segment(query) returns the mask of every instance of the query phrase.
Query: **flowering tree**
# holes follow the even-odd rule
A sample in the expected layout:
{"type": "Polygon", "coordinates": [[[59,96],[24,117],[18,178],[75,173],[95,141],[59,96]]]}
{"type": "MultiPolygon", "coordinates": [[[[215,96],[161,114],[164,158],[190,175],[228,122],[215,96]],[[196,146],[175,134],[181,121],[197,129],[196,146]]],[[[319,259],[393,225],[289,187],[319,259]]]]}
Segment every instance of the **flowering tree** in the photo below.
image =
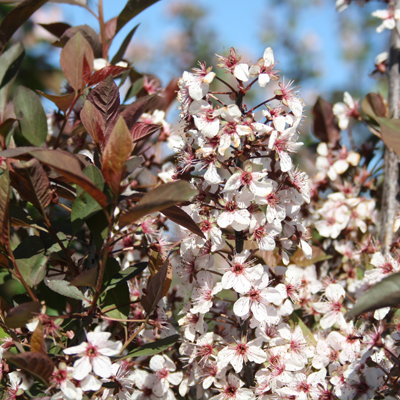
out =
{"type": "MultiPolygon", "coordinates": [[[[350,399],[398,398],[400,322],[397,308],[400,301],[399,239],[392,234],[400,227],[396,199],[399,92],[399,4],[392,2],[372,15],[384,20],[377,30],[392,29],[390,57],[379,56],[375,70],[389,78],[389,101],[375,93],[367,94],[361,104],[345,91],[343,102],[332,105],[320,98],[313,107],[315,136],[318,140],[315,176],[310,179],[293,161],[293,156],[303,144],[299,140],[305,105],[294,82],[280,77],[272,47],[267,47],[257,62],[246,62],[234,48],[215,58],[216,68],[203,62],[163,89],[157,81],[131,67],[123,57],[137,26],[133,28],[112,58],[108,49],[119,30],[155,0],[129,1],[118,17],[105,21],[101,0],[97,11],[87,10],[98,18],[100,35],[87,25],[72,27],[61,22],[44,26],[62,48],[59,61],[67,83],[60,96],[38,92],[55,104],[57,110],[46,117],[38,95],[27,87],[13,85],[25,53],[20,43],[7,46],[14,32],[46,1],[23,0],[0,23],[1,172],[0,181],[0,262],[3,273],[21,284],[24,290],[7,301],[0,297],[1,357],[1,386],[4,399],[42,398],[55,399],[172,399],[177,398],[227,400],[262,399],[350,399]],[[344,146],[341,133],[354,123],[362,124],[387,145],[384,174],[376,166],[372,141],[366,141],[360,148],[344,146]],[[177,92],[180,114],[180,125],[174,131],[164,117],[177,92]],[[253,104],[253,92],[262,93],[263,101],[253,104]],[[129,87],[122,102],[119,88],[124,84],[129,87]]],[[[341,12],[351,1],[337,1],[337,7],[341,12]]],[[[88,8],[83,0],[70,0],[75,5],[88,8]]]]}

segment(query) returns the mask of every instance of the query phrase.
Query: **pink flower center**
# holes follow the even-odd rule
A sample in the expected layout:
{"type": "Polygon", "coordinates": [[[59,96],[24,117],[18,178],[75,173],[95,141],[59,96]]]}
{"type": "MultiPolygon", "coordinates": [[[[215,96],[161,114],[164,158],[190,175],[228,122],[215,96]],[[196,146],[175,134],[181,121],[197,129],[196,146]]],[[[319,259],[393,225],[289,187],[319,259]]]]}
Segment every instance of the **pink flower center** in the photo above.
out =
{"type": "Polygon", "coordinates": [[[233,212],[237,209],[237,205],[235,201],[232,200],[232,201],[227,202],[225,206],[226,211],[229,212],[233,212]]]}
{"type": "Polygon", "coordinates": [[[203,232],[207,232],[211,230],[212,229],[212,225],[209,221],[205,220],[200,223],[200,228],[202,231],[203,232]]]}
{"type": "Polygon", "coordinates": [[[243,344],[239,344],[236,348],[236,353],[243,356],[244,355],[247,353],[247,345],[243,344]]]}
{"type": "Polygon", "coordinates": [[[225,388],[224,392],[227,397],[234,397],[236,393],[237,389],[235,386],[229,386],[225,388]]]}
{"type": "Polygon", "coordinates": [[[253,181],[252,174],[249,172],[243,172],[240,178],[243,185],[248,185],[253,181]]]}
{"type": "Polygon", "coordinates": [[[258,290],[254,289],[249,292],[249,297],[250,297],[252,301],[258,301],[260,298],[260,294],[258,290]]]}
{"type": "Polygon", "coordinates": [[[298,390],[304,392],[309,392],[310,388],[310,387],[308,383],[303,381],[304,382],[301,382],[298,386],[298,390]]]}
{"type": "Polygon", "coordinates": [[[244,271],[244,266],[241,264],[234,264],[234,265],[232,269],[233,272],[237,275],[239,275],[243,273],[244,271]]]}
{"type": "Polygon", "coordinates": [[[225,126],[224,131],[224,133],[230,135],[231,135],[236,133],[236,123],[230,122],[225,126]]]}
{"type": "Polygon", "coordinates": [[[67,379],[67,374],[66,370],[63,370],[61,369],[59,370],[53,374],[53,380],[57,383],[59,384],[63,382],[67,379]]]}
{"type": "Polygon", "coordinates": [[[157,375],[160,380],[162,379],[166,379],[168,377],[169,373],[169,371],[165,368],[160,370],[157,373],[157,375]]]}
{"type": "Polygon", "coordinates": [[[389,274],[389,273],[393,272],[393,265],[391,263],[387,262],[384,264],[383,264],[381,268],[383,273],[385,274],[389,274]]]}
{"type": "Polygon", "coordinates": [[[93,358],[98,357],[99,352],[98,354],[97,346],[95,346],[91,344],[89,344],[86,350],[86,356],[93,358]]]}

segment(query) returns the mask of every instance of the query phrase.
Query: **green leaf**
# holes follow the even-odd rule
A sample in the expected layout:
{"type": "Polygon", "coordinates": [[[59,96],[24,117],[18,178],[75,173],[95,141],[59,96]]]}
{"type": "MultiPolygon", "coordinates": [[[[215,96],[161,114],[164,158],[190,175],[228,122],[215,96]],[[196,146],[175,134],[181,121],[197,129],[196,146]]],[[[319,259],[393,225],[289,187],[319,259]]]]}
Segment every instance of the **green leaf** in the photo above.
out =
{"type": "Polygon", "coordinates": [[[160,0],[129,0],[126,4],[124,8],[119,15],[117,20],[116,33],[120,31],[122,27],[137,15],[152,5],[158,2],[160,0]]]}
{"type": "Polygon", "coordinates": [[[25,87],[21,86],[17,88],[14,97],[14,111],[17,116],[21,116],[22,118],[19,122],[22,136],[34,146],[41,147],[45,141],[47,136],[47,120],[45,112],[39,98],[36,93],[25,87]]]}
{"type": "Polygon", "coordinates": [[[79,31],[70,39],[61,51],[60,62],[61,67],[67,80],[74,90],[78,91],[84,88],[93,70],[94,60],[94,54],[92,48],[88,42],[79,31]]]}
{"type": "Polygon", "coordinates": [[[138,219],[146,215],[157,211],[161,211],[174,205],[181,202],[187,201],[198,193],[187,181],[178,181],[158,186],[158,187],[153,190],[145,194],[135,207],[128,212],[122,215],[119,220],[119,224],[120,228],[132,223],[138,219]]]}
{"type": "MultiPolygon", "coordinates": [[[[77,197],[72,205],[71,220],[74,232],[76,232],[81,226],[84,220],[85,220],[100,210],[101,210],[101,207],[95,199],[86,192],[79,187],[77,190],[77,197]]],[[[93,183],[99,190],[103,192],[105,183],[102,175],[100,171],[97,167],[93,165],[88,165],[83,172],[93,183]]]]}
{"type": "Polygon", "coordinates": [[[177,342],[180,336],[181,335],[175,334],[162,339],[152,343],[148,343],[141,346],[131,351],[125,356],[120,358],[119,361],[127,358],[148,356],[160,353],[166,350],[177,342]]]}
{"type": "Polygon", "coordinates": [[[115,275],[107,282],[105,282],[104,287],[105,287],[104,292],[114,289],[117,286],[133,278],[138,275],[148,266],[148,262],[147,261],[145,262],[141,262],[129,267],[124,270],[122,270],[115,275]]]}
{"type": "Polygon", "coordinates": [[[17,43],[11,47],[5,52],[0,56],[0,89],[12,80],[16,75],[22,63],[25,53],[24,49],[21,43],[17,43]]]}
{"type": "Polygon", "coordinates": [[[391,148],[399,157],[400,155],[400,120],[396,119],[391,119],[376,117],[381,129],[381,133],[382,139],[387,147],[391,148]]]}
{"type": "Polygon", "coordinates": [[[76,277],[70,282],[70,285],[79,286],[86,286],[95,287],[98,274],[98,268],[92,268],[87,270],[80,274],[76,277]]]}
{"type": "Polygon", "coordinates": [[[45,284],[52,290],[64,296],[79,300],[85,300],[85,298],[80,290],[75,286],[71,286],[69,281],[61,280],[53,280],[45,279],[45,284]]]}
{"type": "Polygon", "coordinates": [[[28,20],[30,16],[44,4],[48,1],[46,0],[25,0],[19,4],[5,16],[1,22],[0,27],[0,53],[3,52],[7,44],[11,38],[20,26],[28,20]]]}
{"type": "Polygon", "coordinates": [[[138,24],[131,30],[124,40],[119,49],[111,61],[111,65],[115,65],[119,62],[122,61],[127,48],[132,38],[140,24],[138,24]]]}
{"type": "Polygon", "coordinates": [[[350,319],[363,313],[386,307],[396,307],[400,305],[400,273],[395,273],[385,278],[373,286],[357,300],[357,302],[351,310],[345,315],[346,319],[350,319]]]}
{"type": "Polygon", "coordinates": [[[130,308],[130,301],[129,290],[128,286],[125,281],[125,284],[120,285],[106,292],[103,302],[102,306],[103,310],[114,306],[118,307],[105,313],[107,316],[112,318],[119,319],[127,319],[129,314],[130,308]]]}
{"type": "Polygon", "coordinates": [[[94,242],[99,252],[108,233],[109,222],[103,210],[101,210],[86,219],[86,223],[93,237],[94,242]]]}
{"type": "Polygon", "coordinates": [[[30,236],[23,241],[14,251],[14,254],[18,268],[27,284],[31,287],[38,285],[44,278],[46,274],[47,257],[45,255],[45,250],[43,242],[36,236],[30,236]]]}

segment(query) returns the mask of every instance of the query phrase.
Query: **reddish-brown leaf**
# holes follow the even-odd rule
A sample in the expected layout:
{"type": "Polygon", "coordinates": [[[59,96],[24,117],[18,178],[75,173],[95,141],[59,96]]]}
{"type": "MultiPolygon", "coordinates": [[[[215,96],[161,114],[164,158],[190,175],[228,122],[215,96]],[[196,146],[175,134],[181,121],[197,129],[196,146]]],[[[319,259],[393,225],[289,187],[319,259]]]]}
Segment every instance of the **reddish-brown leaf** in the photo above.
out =
{"type": "Polygon", "coordinates": [[[41,309],[41,304],[37,301],[33,302],[29,302],[23,303],[9,310],[9,311],[5,319],[5,323],[7,327],[13,329],[23,327],[33,318],[39,314],[41,309]]]}
{"type": "Polygon", "coordinates": [[[107,206],[107,196],[97,188],[89,178],[82,172],[82,163],[76,155],[60,150],[52,150],[33,147],[21,147],[13,149],[9,149],[0,153],[0,156],[7,158],[13,158],[23,160],[28,160],[33,157],[38,159],[42,163],[48,165],[72,182],[81,187],[101,205],[105,209],[107,206]]]}
{"type": "Polygon", "coordinates": [[[167,218],[179,225],[184,227],[190,231],[205,239],[204,234],[199,227],[187,213],[177,206],[173,206],[168,208],[161,211],[167,218]]]}
{"type": "Polygon", "coordinates": [[[158,211],[162,211],[180,202],[186,201],[198,193],[188,182],[182,181],[175,182],[164,184],[145,194],[140,200],[135,207],[134,207],[128,212],[120,216],[119,223],[120,228],[132,223],[138,219],[148,214],[158,211]]]}
{"type": "Polygon", "coordinates": [[[46,354],[45,342],[43,332],[43,327],[41,322],[39,320],[39,322],[35,330],[32,335],[31,340],[31,351],[35,353],[41,353],[46,354]]]}
{"type": "Polygon", "coordinates": [[[151,113],[155,110],[159,110],[166,111],[170,106],[176,98],[176,94],[179,89],[178,84],[178,78],[173,78],[169,83],[167,87],[161,92],[161,94],[156,97],[155,101],[151,103],[147,111],[151,113]]]}
{"type": "Polygon", "coordinates": [[[8,250],[10,239],[10,232],[9,209],[10,181],[9,171],[10,170],[6,169],[0,178],[0,245],[8,254],[8,250]]]}
{"type": "Polygon", "coordinates": [[[49,179],[47,175],[39,161],[35,159],[33,159],[23,164],[19,161],[10,163],[12,168],[10,169],[11,185],[17,190],[21,197],[31,203],[43,214],[45,209],[51,202],[53,195],[49,179]]]}
{"type": "Polygon", "coordinates": [[[116,33],[117,17],[115,17],[105,23],[105,36],[106,41],[111,41],[114,37],[116,33]]]}
{"type": "Polygon", "coordinates": [[[145,294],[139,299],[144,309],[148,315],[151,314],[159,300],[162,298],[162,294],[166,285],[167,287],[166,281],[168,273],[169,259],[167,259],[164,263],[160,269],[154,276],[149,279],[147,286],[145,290],[145,294]]]}
{"type": "Polygon", "coordinates": [[[61,111],[66,112],[69,108],[75,98],[75,93],[67,93],[69,94],[59,96],[55,95],[51,95],[38,90],[37,91],[37,92],[54,103],[61,111]]]}
{"type": "Polygon", "coordinates": [[[87,75],[87,70],[90,69],[90,73],[93,69],[94,61],[94,54],[92,48],[86,39],[85,39],[79,31],[70,39],[61,51],[60,64],[66,78],[69,83],[74,90],[78,91],[84,88],[86,84],[85,79],[85,75],[87,75]]]}
{"type": "Polygon", "coordinates": [[[340,131],[337,126],[334,119],[334,115],[332,109],[332,105],[320,97],[319,96],[312,110],[314,118],[313,130],[314,136],[323,142],[329,143],[332,147],[336,146],[340,139],[340,131]]]}
{"type": "Polygon", "coordinates": [[[400,158],[400,119],[391,119],[376,117],[381,129],[381,133],[382,139],[386,146],[393,150],[400,158]]]}
{"type": "Polygon", "coordinates": [[[3,52],[8,42],[20,26],[28,20],[30,16],[44,4],[48,1],[46,0],[24,0],[8,13],[2,20],[0,26],[0,54],[3,52]]]}
{"type": "Polygon", "coordinates": [[[102,172],[105,180],[112,190],[115,195],[119,195],[120,183],[124,177],[125,173],[125,164],[132,151],[133,145],[131,136],[123,118],[120,117],[114,127],[110,135],[103,153],[102,160],[102,172]]]}
{"type": "Polygon", "coordinates": [[[86,286],[95,287],[98,275],[98,268],[92,268],[83,272],[72,280],[70,281],[70,285],[77,286],[86,286]]]}
{"type": "Polygon", "coordinates": [[[92,67],[94,66],[90,66],[89,62],[86,57],[87,56],[84,56],[83,61],[83,69],[82,78],[85,86],[89,82],[92,71],[92,67]]]}
{"type": "Polygon", "coordinates": [[[54,364],[52,360],[46,354],[34,352],[27,352],[16,355],[7,351],[3,353],[3,357],[14,364],[18,367],[28,372],[45,383],[48,387],[49,381],[54,370],[54,364]]]}
{"type": "Polygon", "coordinates": [[[54,22],[56,23],[44,24],[38,24],[41,26],[49,32],[55,36],[59,38],[64,34],[67,29],[71,28],[71,26],[69,24],[61,22],[54,22]]]}
{"type": "Polygon", "coordinates": [[[81,120],[84,126],[91,137],[94,143],[98,149],[103,149],[105,145],[105,137],[103,116],[97,108],[90,101],[86,101],[80,115],[81,120]]]}
{"type": "Polygon", "coordinates": [[[50,166],[62,175],[68,178],[72,182],[76,184],[82,188],[92,197],[105,209],[107,206],[107,198],[105,194],[97,188],[89,178],[83,173],[80,162],[77,157],[70,153],[60,150],[35,149],[29,153],[41,162],[50,166]]]}
{"type": "Polygon", "coordinates": [[[136,122],[137,122],[139,118],[149,107],[155,100],[158,95],[156,93],[151,95],[145,96],[140,98],[126,107],[121,114],[125,121],[127,125],[129,130],[131,130],[136,122]]]}
{"type": "Polygon", "coordinates": [[[158,131],[162,128],[162,125],[158,124],[150,124],[143,122],[136,122],[131,130],[131,133],[133,142],[136,142],[150,136],[158,131]]]}
{"type": "Polygon", "coordinates": [[[118,88],[113,80],[113,76],[109,76],[108,78],[103,81],[92,90],[88,95],[87,100],[91,102],[99,111],[103,117],[104,127],[105,125],[104,131],[106,135],[106,140],[118,118],[119,114],[119,108],[120,104],[118,88]]]}
{"type": "Polygon", "coordinates": [[[388,104],[385,98],[379,93],[368,93],[363,100],[361,105],[364,112],[370,117],[374,119],[378,117],[384,118],[388,116],[389,109],[388,108],[388,104]]]}
{"type": "Polygon", "coordinates": [[[115,77],[125,72],[130,70],[130,68],[128,68],[117,66],[111,65],[105,67],[100,70],[95,72],[90,78],[88,82],[88,86],[93,86],[103,81],[111,75],[115,77]]]}

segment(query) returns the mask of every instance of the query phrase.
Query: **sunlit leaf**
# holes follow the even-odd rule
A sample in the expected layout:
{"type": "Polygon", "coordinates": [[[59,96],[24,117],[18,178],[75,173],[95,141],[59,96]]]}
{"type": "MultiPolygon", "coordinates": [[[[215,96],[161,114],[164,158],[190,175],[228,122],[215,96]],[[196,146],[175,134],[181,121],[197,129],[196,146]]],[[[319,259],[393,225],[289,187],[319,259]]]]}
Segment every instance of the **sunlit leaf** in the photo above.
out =
{"type": "Polygon", "coordinates": [[[177,206],[173,206],[168,208],[161,211],[167,218],[179,225],[187,229],[192,232],[205,239],[205,235],[204,234],[199,227],[187,213],[177,206]]]}
{"type": "Polygon", "coordinates": [[[92,268],[87,270],[80,274],[71,281],[70,280],[70,285],[79,286],[86,286],[95,287],[98,274],[98,268],[92,268]]]}
{"type": "Polygon", "coordinates": [[[379,93],[370,93],[365,96],[361,104],[362,110],[371,118],[376,119],[377,117],[381,117],[385,118],[388,113],[388,107],[386,99],[379,93]]]}
{"type": "Polygon", "coordinates": [[[373,286],[359,298],[354,306],[345,316],[348,320],[363,313],[376,310],[385,307],[396,307],[400,305],[400,273],[395,273],[385,278],[373,286]]]}
{"type": "Polygon", "coordinates": [[[119,223],[120,228],[132,223],[138,219],[146,215],[157,211],[161,211],[174,205],[188,200],[197,194],[197,192],[188,182],[182,181],[178,181],[158,186],[158,187],[153,190],[145,194],[135,207],[134,207],[128,212],[120,216],[119,223]]]}
{"type": "Polygon", "coordinates": [[[178,334],[175,334],[154,342],[145,344],[132,350],[126,355],[120,358],[120,360],[133,357],[141,357],[148,356],[160,353],[166,350],[172,346],[177,342],[180,337],[178,334]]]}
{"type": "Polygon", "coordinates": [[[291,263],[296,265],[297,266],[302,267],[306,267],[314,264],[318,262],[327,260],[332,258],[332,256],[331,255],[327,255],[323,250],[316,246],[311,246],[312,248],[312,257],[311,259],[307,259],[304,254],[303,250],[299,248],[294,253],[291,258],[291,263]]]}
{"type": "Polygon", "coordinates": [[[63,95],[58,96],[56,95],[51,95],[38,90],[36,91],[41,94],[41,95],[54,103],[61,111],[65,112],[68,110],[72,103],[75,97],[75,93],[70,93],[63,95]]]}
{"type": "Polygon", "coordinates": [[[121,180],[125,178],[125,164],[132,151],[133,145],[130,133],[122,117],[120,117],[114,127],[108,139],[102,158],[102,172],[105,180],[110,187],[115,195],[119,194],[121,180]]]}
{"type": "Polygon", "coordinates": [[[136,142],[150,136],[159,131],[162,127],[162,125],[158,124],[150,124],[143,122],[136,122],[131,130],[131,131],[133,142],[136,142]]]}
{"type": "Polygon", "coordinates": [[[376,119],[380,126],[382,139],[386,146],[393,150],[400,157],[400,120],[396,119],[390,119],[377,117],[376,119]]]}
{"type": "Polygon", "coordinates": [[[14,111],[17,117],[21,117],[19,122],[22,136],[31,144],[38,147],[42,146],[46,139],[47,135],[47,118],[43,107],[38,96],[31,90],[23,86],[19,86],[16,91],[14,97],[14,111]]]}
{"type": "Polygon", "coordinates": [[[130,70],[130,68],[123,67],[112,65],[104,67],[100,70],[96,71],[90,78],[88,82],[88,86],[94,86],[108,78],[110,76],[114,77],[114,78],[130,70]]]}
{"type": "Polygon", "coordinates": [[[294,326],[300,326],[300,327],[305,338],[307,342],[315,346],[317,345],[317,341],[311,331],[304,323],[294,311],[290,316],[290,320],[294,322],[294,326]]]}
{"type": "Polygon", "coordinates": [[[126,282],[108,291],[107,291],[102,302],[103,304],[103,310],[114,307],[113,309],[104,313],[109,317],[119,319],[127,319],[129,315],[130,307],[130,300],[129,289],[126,282]]]}
{"type": "Polygon", "coordinates": [[[88,65],[91,72],[93,70],[94,60],[94,54],[92,48],[86,39],[85,39],[79,31],[70,39],[61,51],[60,62],[61,67],[67,80],[74,90],[78,91],[84,88],[87,83],[84,78],[85,72],[85,65],[88,65]]]}
{"type": "Polygon", "coordinates": [[[90,101],[86,101],[82,110],[81,109],[80,117],[82,122],[97,148],[102,150],[105,145],[105,126],[102,115],[98,109],[90,101]]]}
{"type": "Polygon", "coordinates": [[[85,298],[82,293],[76,286],[72,286],[71,287],[70,282],[63,280],[53,280],[45,279],[45,284],[52,290],[64,296],[72,298],[79,300],[85,300],[85,298]]]}
{"type": "Polygon", "coordinates": [[[37,353],[41,353],[46,354],[46,350],[44,337],[43,326],[40,320],[35,330],[32,335],[31,340],[31,352],[37,353]]]}

